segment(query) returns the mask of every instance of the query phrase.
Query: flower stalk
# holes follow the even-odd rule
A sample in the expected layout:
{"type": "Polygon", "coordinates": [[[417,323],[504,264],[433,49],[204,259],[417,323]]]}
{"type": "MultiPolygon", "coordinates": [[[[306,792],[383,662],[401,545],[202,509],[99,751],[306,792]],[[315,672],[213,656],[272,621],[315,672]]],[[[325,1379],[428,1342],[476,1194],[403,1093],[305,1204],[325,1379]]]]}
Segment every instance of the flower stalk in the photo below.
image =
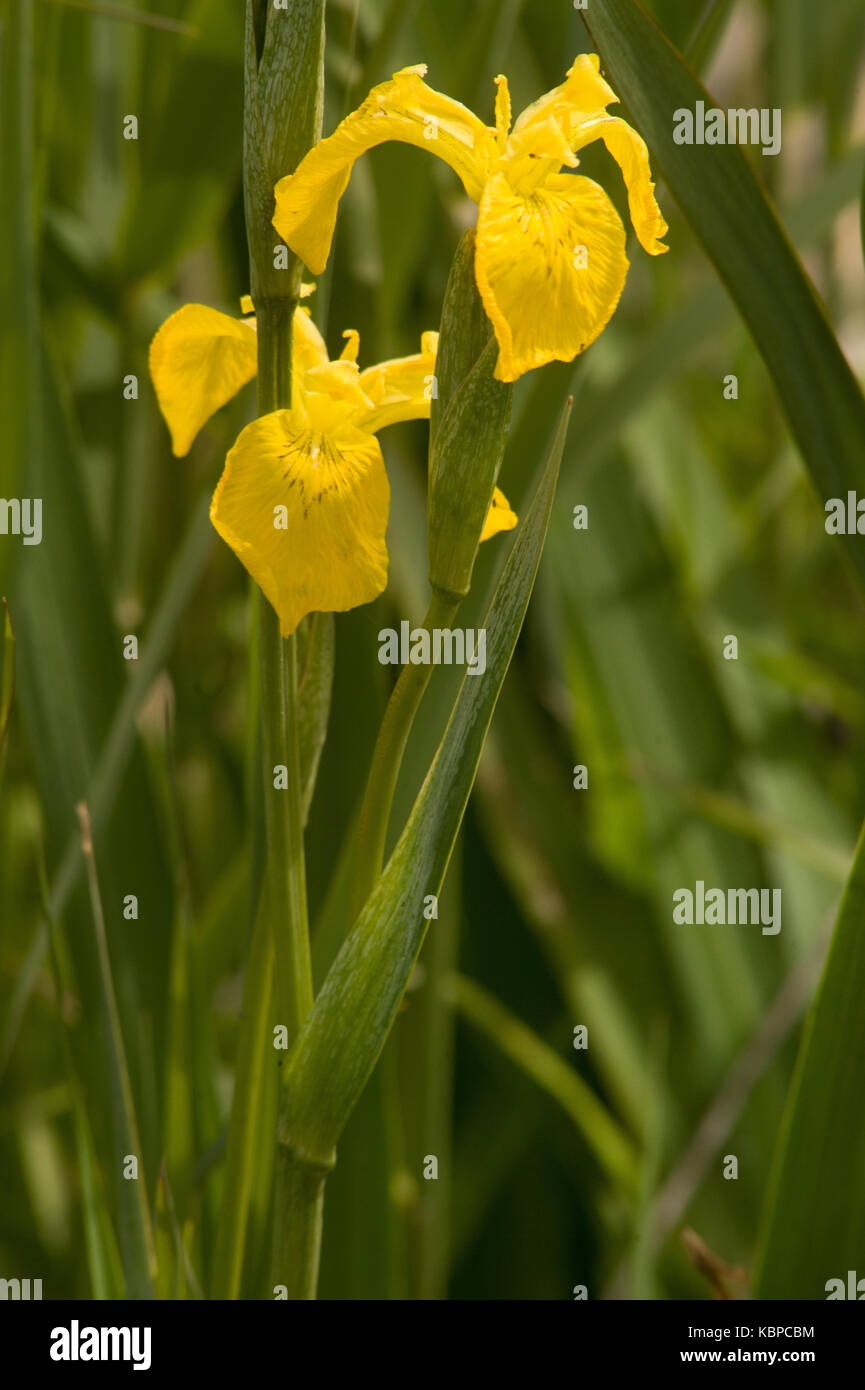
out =
{"type": "MultiPolygon", "coordinates": [[[[257,415],[292,407],[292,324],[300,292],[301,268],[294,256],[281,257],[271,220],[274,208],[272,189],[277,173],[293,168],[320,134],[323,80],[324,0],[296,0],[279,10],[249,1],[247,11],[244,105],[244,195],[250,258],[250,282],[257,320],[257,415]]],[[[291,1047],[312,1007],[313,992],[306,891],[295,637],[282,638],[278,618],[270,603],[261,600],[259,626],[266,841],[265,900],[275,955],[278,1022],[286,1027],[291,1047]],[[275,785],[274,769],[285,767],[284,785],[275,785]]],[[[275,1176],[274,1284],[284,1286],[289,1299],[314,1299],[317,1281],[322,1217],[323,1182],[299,1156],[279,1150],[275,1176]]]]}
{"type": "MultiPolygon", "coordinates": [[[[475,238],[468,231],[458,246],[450,271],[443,308],[431,412],[429,456],[428,538],[431,597],[423,628],[450,627],[463,596],[469,591],[474,563],[481,540],[498,528],[491,520],[491,505],[509,426],[511,387],[493,379],[496,350],[492,331],[474,281],[475,238]]],[[[405,665],[390,697],[376,744],[359,823],[349,923],[354,923],[380,876],[384,861],[390,812],[406,744],[431,673],[430,665],[405,665]]],[[[517,521],[504,503],[509,519],[503,529],[517,521]]]]}

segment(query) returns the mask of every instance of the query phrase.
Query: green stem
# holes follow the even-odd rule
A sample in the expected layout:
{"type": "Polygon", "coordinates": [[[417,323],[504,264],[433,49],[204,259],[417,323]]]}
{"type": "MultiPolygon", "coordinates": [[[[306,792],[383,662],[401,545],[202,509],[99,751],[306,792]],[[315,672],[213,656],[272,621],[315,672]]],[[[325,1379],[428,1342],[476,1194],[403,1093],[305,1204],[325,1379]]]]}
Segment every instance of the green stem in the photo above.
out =
{"type": "Polygon", "coordinates": [[[287,1299],[297,1301],[313,1301],[316,1297],[320,1259],[325,1181],[333,1165],[320,1165],[306,1159],[289,1146],[280,1143],[277,1154],[274,1221],[275,1239],[272,1278],[274,1291],[284,1289],[287,1299]]]}
{"type": "MultiPolygon", "coordinates": [[[[287,1028],[289,1050],[299,1034],[314,1002],[308,923],[299,742],[296,642],[294,635],[283,640],[275,612],[269,603],[261,602],[259,633],[267,856],[265,883],[276,965],[278,1022],[287,1028]],[[274,787],[274,769],[280,765],[286,768],[286,787],[274,787]]],[[[274,1283],[285,1287],[289,1299],[315,1298],[320,1250],[325,1172],[280,1145],[275,1176],[274,1283]]],[[[293,298],[283,297],[256,304],[258,340],[258,368],[257,389],[259,414],[291,407],[291,391],[293,298]]]]}
{"type": "Polygon", "coordinates": [[[265,880],[268,912],[272,925],[277,981],[278,1022],[287,1027],[289,1046],[295,1039],[312,1007],[313,991],[307,907],[297,710],[296,650],[294,637],[281,639],[277,618],[269,604],[261,603],[259,627],[267,856],[265,880]],[[286,786],[274,787],[274,768],[286,768],[286,786]]]}
{"type": "MultiPolygon", "coordinates": [[[[286,1026],[292,1044],[312,1007],[313,993],[307,905],[297,704],[296,642],[293,635],[283,640],[275,610],[264,600],[259,604],[259,644],[267,858],[265,877],[268,912],[272,923],[280,1023],[286,1026]],[[286,768],[286,786],[277,788],[274,784],[275,767],[286,768]]],[[[287,297],[267,300],[256,306],[258,341],[257,403],[259,415],[291,407],[292,328],[295,300],[287,297]]]]}
{"type": "MultiPolygon", "coordinates": [[[[403,668],[391,695],[377,739],[360,818],[355,858],[355,870],[350,909],[350,923],[354,922],[375,885],[383,867],[392,802],[405,748],[413,722],[430,677],[431,665],[406,664],[403,668]]],[[[450,626],[460,601],[458,596],[434,589],[423,625],[427,629],[450,626]]]]}

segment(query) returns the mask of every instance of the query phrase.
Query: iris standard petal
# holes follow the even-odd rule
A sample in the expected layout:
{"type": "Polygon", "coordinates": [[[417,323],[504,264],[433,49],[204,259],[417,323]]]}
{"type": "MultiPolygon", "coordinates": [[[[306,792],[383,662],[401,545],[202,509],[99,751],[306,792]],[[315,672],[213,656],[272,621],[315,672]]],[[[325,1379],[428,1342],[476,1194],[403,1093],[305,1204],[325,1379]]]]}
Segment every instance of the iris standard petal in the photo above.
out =
{"type": "Polygon", "coordinates": [[[257,337],[254,325],[202,305],[190,304],[177,311],[158,330],[150,346],[149,366],[160,409],[170,431],[174,455],[180,457],[188,452],[195,437],[205,422],[255,376],[257,367],[257,337]]]}
{"type": "Polygon", "coordinates": [[[378,442],[373,436],[344,423],[334,435],[312,428],[292,411],[277,411],[256,420],[244,429],[230,452],[209,511],[216,530],[233,550],[276,610],[283,636],[290,636],[306,613],[314,611],[343,611],[373,600],[387,585],[387,556],[385,540],[389,506],[389,486],[378,442]]]}
{"type": "Polygon", "coordinates": [[[338,203],[348,183],[355,160],[376,145],[389,141],[402,141],[428,150],[445,160],[461,178],[470,197],[478,202],[491,158],[495,157],[495,134],[466,107],[429,87],[422,79],[427,69],[422,65],[397,71],[393,78],[372,89],[362,105],[342,121],[331,136],[320,142],[306,155],[294,173],[281,179],[275,187],[276,209],[273,222],[280,236],[316,275],[323,271],[328,258],[335,226],[338,203]]]}
{"type": "Polygon", "coordinates": [[[527,196],[514,192],[504,174],[497,174],[489,181],[480,205],[475,265],[478,287],[500,347],[494,376],[503,381],[515,381],[525,372],[554,360],[570,361],[599,336],[616,307],[626,278],[625,231],[614,207],[602,187],[580,175],[557,175],[527,196]]]}
{"type": "Polygon", "coordinates": [[[438,332],[427,332],[422,335],[421,353],[384,362],[362,372],[359,379],[360,386],[371,403],[371,409],[356,418],[359,427],[374,432],[399,421],[429,418],[434,387],[438,332]]]}
{"type": "Polygon", "coordinates": [[[488,540],[497,534],[511,530],[517,525],[518,518],[511,508],[506,496],[499,488],[495,487],[490,505],[480,538],[481,543],[488,540]]]}
{"type": "Polygon", "coordinates": [[[620,100],[599,72],[600,64],[597,54],[582,54],[575,59],[563,83],[545,94],[521,112],[514,125],[512,139],[520,139],[532,126],[543,125],[553,120],[559,124],[569,142],[572,133],[586,114],[599,114],[610,104],[620,100]]]}

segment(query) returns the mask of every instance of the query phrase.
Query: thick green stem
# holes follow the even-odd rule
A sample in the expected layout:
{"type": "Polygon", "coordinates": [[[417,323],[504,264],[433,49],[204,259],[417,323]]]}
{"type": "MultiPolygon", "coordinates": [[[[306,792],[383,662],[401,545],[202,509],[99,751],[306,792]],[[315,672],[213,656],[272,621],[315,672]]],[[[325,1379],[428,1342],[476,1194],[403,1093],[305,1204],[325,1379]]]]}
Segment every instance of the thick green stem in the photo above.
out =
{"type": "Polygon", "coordinates": [[[265,820],[267,847],[266,890],[276,961],[278,1022],[287,1026],[289,1045],[294,1042],[312,1006],[313,994],[307,907],[300,773],[296,710],[297,694],[295,640],[281,638],[276,617],[269,604],[260,604],[261,687],[265,784],[265,820]]]}
{"type": "Polygon", "coordinates": [[[310,1301],[316,1299],[321,1244],[325,1182],[333,1164],[321,1165],[306,1160],[289,1147],[280,1144],[277,1153],[274,1223],[275,1227],[275,1242],[272,1272],[274,1297],[283,1296],[295,1301],[310,1301]]]}
{"type": "MultiPolygon", "coordinates": [[[[288,1028],[289,1042],[293,1042],[312,1006],[313,994],[307,907],[297,701],[296,645],[294,636],[281,638],[277,616],[269,602],[259,603],[259,642],[267,856],[265,885],[275,951],[279,1021],[288,1028]]],[[[291,405],[291,373],[293,298],[268,300],[256,307],[258,328],[258,363],[257,396],[259,415],[291,405]]]]}
{"type": "MultiPolygon", "coordinates": [[[[250,285],[257,322],[257,400],[259,416],[292,407],[292,330],[301,276],[301,263],[280,244],[272,224],[275,181],[293,170],[320,136],[323,103],[325,0],[290,0],[276,7],[263,0],[254,0],[247,10],[244,62],[244,202],[250,259],[250,285]]],[[[313,1005],[313,991],[308,928],[298,717],[297,663],[294,636],[282,638],[275,610],[262,597],[259,609],[259,633],[261,724],[267,856],[264,877],[264,908],[270,925],[276,969],[277,1022],[286,1028],[290,1049],[313,1005]]],[[[321,1226],[321,1177],[311,1182],[307,1165],[280,1148],[275,1177],[276,1224],[274,1246],[276,1282],[287,1286],[289,1298],[315,1297],[321,1226]]],[[[283,1127],[285,1100],[281,1099],[279,1127],[283,1127]]]]}
{"type": "MultiPolygon", "coordinates": [[[[383,865],[391,807],[405,748],[414,719],[430,677],[431,666],[407,664],[403,668],[389,701],[377,739],[360,818],[355,858],[355,869],[349,921],[354,922],[378,879],[383,865]]],[[[454,595],[434,589],[423,626],[428,630],[438,627],[449,627],[461,600],[454,595]]]]}
{"type": "MultiPolygon", "coordinates": [[[[307,906],[297,702],[296,637],[281,638],[277,616],[269,603],[261,602],[259,633],[267,854],[266,895],[275,954],[278,1022],[286,1027],[290,1049],[314,1003],[307,906]]],[[[289,1299],[314,1299],[318,1275],[325,1172],[291,1152],[280,1147],[276,1166],[273,1284],[285,1288],[289,1299]]],[[[286,297],[256,305],[258,332],[258,413],[290,407],[293,300],[286,297]]]]}

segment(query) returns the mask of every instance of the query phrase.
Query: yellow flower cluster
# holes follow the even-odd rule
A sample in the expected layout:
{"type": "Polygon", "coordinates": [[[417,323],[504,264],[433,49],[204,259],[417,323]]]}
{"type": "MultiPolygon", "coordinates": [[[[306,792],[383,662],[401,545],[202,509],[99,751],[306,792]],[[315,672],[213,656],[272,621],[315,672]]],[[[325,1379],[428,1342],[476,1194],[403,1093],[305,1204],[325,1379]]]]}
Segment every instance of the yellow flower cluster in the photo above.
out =
{"type": "MultiPolygon", "coordinates": [[[[498,77],[494,127],[486,126],[468,108],[427,86],[423,66],[404,69],[370,92],[365,101],[276,185],[274,225],[286,243],[316,275],[322,272],[329,256],[339,204],[357,157],[385,141],[398,140],[435,152],[453,168],[478,208],[475,272],[478,289],[499,346],[495,375],[507,383],[552,360],[570,361],[597,338],[615,311],[626,278],[625,229],[607,193],[595,182],[575,172],[578,150],[600,138],[623,171],[635,235],[648,254],[660,254],[667,226],[656,203],[645,142],[628,124],[605,109],[618,98],[600,74],[596,55],[580,55],[560,85],[527,108],[512,125],[508,81],[498,77]]],[[[243,430],[229,454],[210,509],[213,523],[273,604],[285,636],[311,611],[342,611],[374,599],[386,587],[389,486],[376,432],[394,421],[430,417],[438,334],[424,333],[419,354],[359,370],[357,333],[348,330],[342,355],[333,362],[307,310],[299,306],[294,317],[292,406],[258,418],[243,430]]],[[[176,455],[185,455],[204,422],[256,374],[256,326],[249,300],[241,320],[197,304],[183,307],[160,328],[151,346],[151,374],[176,455]]],[[[514,526],[517,520],[499,489],[495,489],[481,540],[514,526]]]]}

